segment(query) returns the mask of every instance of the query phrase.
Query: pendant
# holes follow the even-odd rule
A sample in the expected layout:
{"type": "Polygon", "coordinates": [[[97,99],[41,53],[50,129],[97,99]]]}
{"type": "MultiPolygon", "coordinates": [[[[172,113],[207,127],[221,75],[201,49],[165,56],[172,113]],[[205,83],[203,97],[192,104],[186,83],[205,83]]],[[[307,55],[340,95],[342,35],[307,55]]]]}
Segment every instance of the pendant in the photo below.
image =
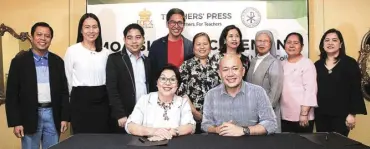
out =
{"type": "Polygon", "coordinates": [[[331,74],[332,72],[331,68],[329,71],[328,69],[328,73],[331,74]]]}

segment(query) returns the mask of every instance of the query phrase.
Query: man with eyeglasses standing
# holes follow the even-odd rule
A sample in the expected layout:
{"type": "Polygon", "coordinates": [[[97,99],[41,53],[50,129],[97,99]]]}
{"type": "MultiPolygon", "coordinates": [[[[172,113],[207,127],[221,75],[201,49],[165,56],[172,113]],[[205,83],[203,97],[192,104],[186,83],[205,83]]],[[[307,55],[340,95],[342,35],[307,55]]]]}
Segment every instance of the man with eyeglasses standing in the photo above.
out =
{"type": "Polygon", "coordinates": [[[183,10],[176,8],[172,8],[174,9],[169,10],[166,16],[167,26],[169,33],[165,36],[158,39],[154,41],[149,50],[149,57],[151,65],[151,69],[153,73],[150,85],[150,91],[157,91],[156,83],[156,79],[159,75],[159,70],[164,66],[169,63],[174,65],[178,67],[186,60],[190,59],[194,56],[192,48],[192,42],[188,39],[182,36],[182,32],[185,26],[185,15],[183,10]]]}

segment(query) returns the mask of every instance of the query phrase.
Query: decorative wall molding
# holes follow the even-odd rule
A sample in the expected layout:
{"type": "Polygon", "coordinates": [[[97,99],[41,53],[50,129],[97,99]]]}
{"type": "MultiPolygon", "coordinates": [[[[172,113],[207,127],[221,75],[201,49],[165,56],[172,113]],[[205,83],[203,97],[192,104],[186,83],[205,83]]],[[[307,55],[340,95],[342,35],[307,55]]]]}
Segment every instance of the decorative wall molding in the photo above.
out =
{"type": "Polygon", "coordinates": [[[29,36],[28,32],[22,32],[19,34],[16,33],[11,27],[7,26],[6,25],[2,23],[0,26],[0,106],[5,103],[5,83],[3,73],[4,75],[3,64],[3,58],[2,41],[2,36],[7,32],[13,36],[15,38],[24,42],[24,41],[29,40],[27,41],[31,42],[30,36],[29,36]]]}

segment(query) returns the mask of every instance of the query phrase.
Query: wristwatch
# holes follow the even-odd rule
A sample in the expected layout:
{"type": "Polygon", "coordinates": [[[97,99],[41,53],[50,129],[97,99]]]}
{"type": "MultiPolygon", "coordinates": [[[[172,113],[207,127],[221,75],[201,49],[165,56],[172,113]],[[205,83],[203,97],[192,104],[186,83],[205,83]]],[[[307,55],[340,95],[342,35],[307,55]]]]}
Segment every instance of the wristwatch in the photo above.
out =
{"type": "Polygon", "coordinates": [[[250,135],[250,129],[247,127],[243,127],[243,131],[244,135],[250,135]]]}
{"type": "Polygon", "coordinates": [[[179,136],[179,130],[176,128],[174,129],[175,131],[176,136],[179,136]]]}

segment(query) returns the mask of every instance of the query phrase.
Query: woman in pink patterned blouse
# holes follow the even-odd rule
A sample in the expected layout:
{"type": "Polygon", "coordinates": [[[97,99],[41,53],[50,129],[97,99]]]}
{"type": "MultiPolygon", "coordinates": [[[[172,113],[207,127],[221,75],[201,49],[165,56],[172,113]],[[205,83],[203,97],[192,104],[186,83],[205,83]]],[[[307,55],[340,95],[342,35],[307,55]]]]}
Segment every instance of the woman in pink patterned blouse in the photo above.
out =
{"type": "Polygon", "coordinates": [[[293,33],[288,34],[285,40],[285,50],[288,56],[287,60],[283,61],[284,78],[283,85],[282,97],[280,102],[281,106],[282,122],[282,132],[309,133],[313,131],[314,117],[314,109],[317,105],[317,90],[316,73],[316,69],[312,61],[301,54],[303,47],[303,40],[302,36],[298,33],[293,32],[293,33]]]}

